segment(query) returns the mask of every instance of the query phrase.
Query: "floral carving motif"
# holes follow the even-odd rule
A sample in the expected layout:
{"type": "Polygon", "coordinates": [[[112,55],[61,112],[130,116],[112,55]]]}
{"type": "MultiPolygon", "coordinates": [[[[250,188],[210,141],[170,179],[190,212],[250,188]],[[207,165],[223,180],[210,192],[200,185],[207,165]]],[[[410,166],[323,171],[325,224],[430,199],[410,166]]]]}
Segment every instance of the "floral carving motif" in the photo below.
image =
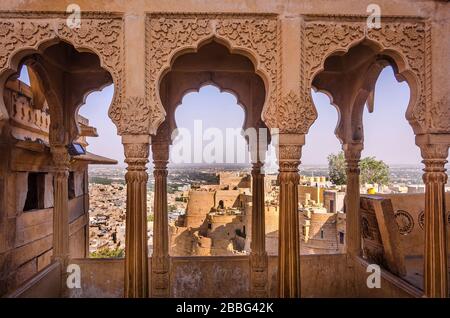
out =
{"type": "Polygon", "coordinates": [[[364,30],[363,25],[359,23],[347,24],[340,24],[332,23],[319,22],[315,23],[309,23],[304,26],[303,35],[303,47],[302,54],[304,55],[305,69],[303,71],[307,79],[311,81],[318,71],[322,68],[324,60],[335,51],[348,49],[351,44],[364,37],[364,30]]]}
{"type": "Polygon", "coordinates": [[[450,133],[450,98],[447,94],[447,96],[442,97],[442,98],[436,102],[432,104],[430,112],[431,120],[431,125],[437,132],[450,133]]]}
{"type": "Polygon", "coordinates": [[[402,210],[398,210],[394,215],[399,231],[401,235],[406,235],[410,233],[413,230],[414,226],[414,221],[411,215],[406,211],[402,210]]]}
{"type": "Polygon", "coordinates": [[[263,118],[269,127],[277,127],[276,117],[277,93],[280,88],[278,83],[280,62],[279,61],[280,50],[279,45],[279,36],[278,23],[275,18],[237,18],[218,20],[216,28],[217,35],[230,41],[235,48],[241,48],[247,51],[254,52],[258,59],[258,67],[262,69],[270,82],[268,101],[267,106],[263,114],[263,118]]]}
{"type": "MultiPolygon", "coordinates": [[[[271,87],[267,88],[269,92],[268,110],[273,109],[277,98],[277,83],[279,54],[278,25],[276,16],[268,15],[235,15],[196,15],[159,14],[148,16],[146,26],[146,58],[147,90],[146,101],[151,108],[150,130],[153,135],[158,127],[164,120],[165,112],[159,97],[158,87],[160,77],[170,66],[171,60],[178,51],[189,49],[196,49],[201,42],[213,37],[222,38],[229,42],[232,48],[248,52],[257,60],[257,68],[268,76],[271,87]]],[[[274,123],[272,116],[267,121],[274,123]]]]}
{"type": "Polygon", "coordinates": [[[7,66],[8,59],[14,51],[26,47],[32,47],[44,40],[50,39],[56,36],[49,22],[45,21],[40,21],[36,19],[31,20],[23,19],[5,19],[0,22],[0,72],[2,73],[7,66]]]}
{"type": "Polygon", "coordinates": [[[278,116],[278,123],[280,131],[284,133],[301,133],[306,134],[309,128],[315,120],[318,117],[314,108],[308,106],[312,106],[312,104],[301,103],[299,96],[292,91],[290,91],[283,99],[282,103],[277,110],[278,116]]]}
{"type": "Polygon", "coordinates": [[[148,134],[148,129],[150,117],[150,108],[144,103],[144,99],[142,97],[132,96],[133,97],[128,97],[122,105],[122,107],[116,107],[110,110],[110,116],[116,124],[118,129],[119,134],[148,134]]]}

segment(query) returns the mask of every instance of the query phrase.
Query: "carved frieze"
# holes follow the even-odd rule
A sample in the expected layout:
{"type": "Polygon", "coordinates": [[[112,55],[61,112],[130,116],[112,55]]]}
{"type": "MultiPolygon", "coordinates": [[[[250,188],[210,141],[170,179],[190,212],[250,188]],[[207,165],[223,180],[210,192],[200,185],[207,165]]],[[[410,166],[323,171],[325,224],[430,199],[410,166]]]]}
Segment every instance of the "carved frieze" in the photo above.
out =
{"type": "Polygon", "coordinates": [[[273,15],[239,15],[225,14],[221,15],[213,14],[152,14],[147,17],[146,30],[146,103],[150,105],[151,112],[150,129],[151,133],[155,134],[158,127],[164,120],[165,112],[159,96],[159,82],[163,74],[169,69],[173,58],[180,52],[196,50],[201,42],[214,38],[224,40],[232,51],[239,51],[251,57],[256,63],[255,67],[256,71],[266,77],[268,86],[266,103],[263,116],[267,124],[276,126],[275,109],[278,100],[279,80],[279,29],[277,17],[273,15]]]}

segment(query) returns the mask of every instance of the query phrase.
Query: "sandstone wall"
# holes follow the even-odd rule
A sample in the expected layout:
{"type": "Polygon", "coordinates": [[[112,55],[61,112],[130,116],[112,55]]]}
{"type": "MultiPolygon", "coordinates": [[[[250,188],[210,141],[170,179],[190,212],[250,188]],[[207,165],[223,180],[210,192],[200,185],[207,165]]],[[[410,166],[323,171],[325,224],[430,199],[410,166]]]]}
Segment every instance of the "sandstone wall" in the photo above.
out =
{"type": "MultiPolygon", "coordinates": [[[[336,254],[334,255],[307,255],[301,257],[301,279],[302,297],[420,297],[420,292],[404,283],[399,279],[382,271],[381,282],[381,289],[368,289],[366,282],[368,275],[366,271],[367,265],[364,261],[355,262],[350,268],[346,254],[336,254]]],[[[185,298],[216,297],[220,298],[237,297],[242,298],[249,297],[249,260],[247,256],[234,256],[230,257],[172,257],[171,262],[170,284],[172,297],[185,298]]],[[[82,289],[74,289],[70,291],[70,297],[123,297],[123,272],[124,261],[117,259],[74,259],[73,263],[81,265],[82,289]]],[[[269,260],[269,297],[276,297],[276,276],[278,258],[271,256],[269,260]]]]}
{"type": "MultiPolygon", "coordinates": [[[[45,194],[44,203],[45,208],[23,211],[28,189],[28,172],[24,171],[7,173],[5,177],[0,178],[1,187],[0,200],[3,204],[0,210],[0,266],[1,270],[0,285],[0,295],[5,294],[16,288],[50,265],[52,256],[53,235],[53,194],[52,175],[47,173],[44,179],[45,194]]],[[[88,252],[88,194],[83,193],[83,179],[79,177],[75,180],[76,197],[69,201],[69,219],[70,225],[69,229],[70,237],[69,244],[71,257],[86,257],[88,252]]],[[[85,170],[81,170],[76,173],[84,177],[85,170]]],[[[39,166],[35,166],[35,170],[39,171],[39,166]]]]}

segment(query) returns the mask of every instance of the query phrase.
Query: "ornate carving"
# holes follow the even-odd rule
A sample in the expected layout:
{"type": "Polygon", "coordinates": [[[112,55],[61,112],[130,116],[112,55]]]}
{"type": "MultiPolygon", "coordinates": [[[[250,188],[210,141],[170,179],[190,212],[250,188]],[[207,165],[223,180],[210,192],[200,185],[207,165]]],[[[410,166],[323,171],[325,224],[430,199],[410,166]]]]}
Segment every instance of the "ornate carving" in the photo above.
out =
{"type": "Polygon", "coordinates": [[[144,98],[135,96],[127,98],[121,107],[116,107],[112,108],[110,112],[110,116],[116,124],[119,134],[147,134],[149,125],[150,117],[150,107],[144,103],[144,98]]]}
{"type": "Polygon", "coordinates": [[[288,133],[295,133],[306,134],[309,128],[316,119],[317,118],[317,114],[314,108],[311,103],[301,103],[298,96],[294,91],[290,91],[283,99],[277,111],[278,115],[278,125],[281,132],[288,133]]]}
{"type": "Polygon", "coordinates": [[[432,104],[430,111],[430,115],[431,125],[437,132],[448,133],[450,132],[450,96],[446,95],[436,102],[432,104]]]}
{"type": "Polygon", "coordinates": [[[426,22],[418,21],[418,22],[391,20],[385,19],[380,29],[366,29],[365,17],[353,17],[349,18],[334,16],[320,18],[310,17],[304,22],[301,36],[302,50],[301,92],[306,98],[308,103],[312,103],[310,95],[311,84],[315,75],[321,71],[326,58],[335,52],[347,52],[351,46],[365,39],[369,39],[381,46],[381,50],[391,50],[396,52],[404,58],[406,69],[412,72],[417,79],[417,87],[418,97],[413,106],[409,120],[417,124],[421,130],[425,130],[429,127],[434,125],[427,116],[426,110],[431,108],[431,46],[430,27],[426,22]]]}
{"type": "Polygon", "coordinates": [[[439,183],[446,184],[448,179],[446,172],[445,164],[447,163],[447,159],[449,146],[446,144],[420,144],[421,154],[424,159],[422,162],[424,163],[425,167],[424,169],[423,180],[425,184],[430,183],[439,183]]]}
{"type": "Polygon", "coordinates": [[[0,73],[2,73],[7,66],[8,61],[15,51],[17,51],[26,47],[30,47],[34,48],[43,41],[55,38],[56,36],[49,21],[41,21],[37,19],[30,20],[28,19],[4,19],[2,16],[2,21],[0,21],[0,73]]]}
{"type": "Polygon", "coordinates": [[[334,52],[339,51],[347,51],[351,45],[364,37],[364,25],[361,23],[348,23],[322,22],[310,22],[305,24],[302,34],[302,41],[303,45],[302,54],[302,60],[304,60],[304,67],[303,71],[305,83],[309,88],[305,87],[307,95],[310,95],[309,91],[311,83],[315,75],[323,68],[323,64],[326,58],[334,52]]]}
{"type": "Polygon", "coordinates": [[[348,175],[353,174],[360,174],[360,170],[359,165],[361,154],[363,148],[363,144],[354,143],[356,144],[344,144],[343,147],[346,164],[346,171],[348,175]]]}
{"type": "Polygon", "coordinates": [[[266,123],[275,127],[277,121],[273,117],[274,109],[277,104],[277,100],[279,68],[279,29],[276,15],[230,15],[198,14],[194,15],[178,14],[152,14],[147,17],[146,30],[146,84],[147,90],[146,103],[150,105],[150,133],[155,134],[158,126],[164,121],[165,113],[159,95],[159,81],[162,74],[170,67],[171,59],[182,50],[195,50],[201,42],[213,37],[224,39],[230,45],[232,50],[239,50],[250,54],[256,62],[255,68],[266,76],[270,85],[267,89],[269,98],[266,103],[265,114],[266,123]]]}
{"type": "Polygon", "coordinates": [[[52,40],[63,40],[68,42],[78,49],[87,49],[95,53],[99,56],[102,66],[111,74],[115,87],[115,94],[110,110],[120,107],[120,102],[124,89],[123,22],[121,16],[104,13],[83,12],[83,20],[79,29],[70,29],[66,23],[67,13],[38,12],[19,14],[5,12],[0,14],[0,75],[7,69],[12,69],[10,58],[17,52],[27,48],[38,50],[41,44],[52,40]]]}
{"type": "Polygon", "coordinates": [[[70,156],[67,149],[64,145],[55,145],[50,148],[54,165],[56,171],[60,170],[64,170],[64,171],[68,169],[70,162],[70,156]]]}
{"type": "Polygon", "coordinates": [[[424,211],[421,211],[418,216],[418,223],[421,229],[423,230],[424,228],[425,219],[425,215],[424,211]]]}
{"type": "Polygon", "coordinates": [[[146,172],[146,165],[148,162],[149,148],[149,144],[145,143],[125,143],[124,146],[125,157],[126,157],[125,161],[128,165],[126,174],[127,182],[138,181],[147,181],[148,175],[146,172]]]}
{"type": "Polygon", "coordinates": [[[292,145],[288,144],[290,145],[279,145],[279,157],[280,161],[283,160],[290,160],[299,161],[301,156],[302,150],[302,145],[292,145]]]}
{"type": "MultiPolygon", "coordinates": [[[[100,56],[102,65],[111,75],[113,80],[115,92],[112,104],[109,110],[109,115],[120,132],[119,127],[123,128],[124,124],[120,123],[115,115],[120,111],[117,109],[122,107],[122,97],[124,93],[124,72],[123,35],[123,22],[121,18],[113,18],[107,17],[103,19],[88,19],[84,18],[79,29],[72,29],[68,27],[65,20],[58,22],[57,27],[58,36],[63,39],[70,42],[77,48],[88,48],[100,56]]],[[[140,112],[136,112],[135,115],[140,112]]]]}
{"type": "Polygon", "coordinates": [[[414,221],[411,215],[406,211],[402,210],[398,210],[394,215],[400,234],[405,235],[409,234],[413,229],[414,227],[414,221]]]}
{"type": "Polygon", "coordinates": [[[412,111],[412,120],[418,123],[422,129],[426,130],[430,123],[428,118],[426,118],[426,111],[431,105],[431,75],[427,72],[430,72],[430,62],[425,58],[432,52],[427,52],[427,28],[425,24],[420,22],[414,23],[391,23],[383,24],[382,28],[369,30],[368,34],[368,38],[373,40],[382,45],[384,49],[389,49],[394,50],[402,54],[408,64],[410,70],[414,73],[418,80],[419,96],[412,111]]]}

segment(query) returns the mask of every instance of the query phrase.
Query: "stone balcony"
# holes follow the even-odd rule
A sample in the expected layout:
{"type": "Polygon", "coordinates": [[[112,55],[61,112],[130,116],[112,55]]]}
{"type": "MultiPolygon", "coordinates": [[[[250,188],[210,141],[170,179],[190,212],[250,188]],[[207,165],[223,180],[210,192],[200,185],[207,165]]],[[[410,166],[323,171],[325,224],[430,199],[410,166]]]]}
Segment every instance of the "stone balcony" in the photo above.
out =
{"type": "MultiPolygon", "coordinates": [[[[396,194],[394,195],[369,195],[361,197],[361,216],[368,221],[368,229],[362,221],[363,256],[354,258],[346,254],[301,255],[301,285],[302,297],[422,297],[423,273],[423,250],[424,246],[421,213],[424,207],[423,194],[396,194]],[[381,264],[381,288],[368,289],[366,281],[369,275],[366,268],[370,264],[381,264]]],[[[170,296],[177,298],[198,298],[203,297],[244,298],[250,296],[250,256],[240,256],[170,257],[170,296]]],[[[81,270],[81,289],[70,289],[64,297],[123,297],[124,275],[124,259],[93,259],[79,258],[72,259],[70,263],[79,265],[81,270]]],[[[53,263],[9,296],[14,297],[31,297],[62,296],[58,283],[61,269],[57,263],[53,263]]],[[[268,272],[268,283],[269,297],[276,297],[277,268],[278,264],[277,255],[270,255],[269,259],[268,272]]],[[[151,281],[151,271],[149,271],[149,281],[151,281]]],[[[151,257],[148,265],[151,269],[151,257]]]]}
{"type": "MultiPolygon", "coordinates": [[[[7,107],[11,109],[10,115],[11,132],[14,138],[18,140],[37,141],[45,144],[49,144],[49,133],[51,118],[46,101],[40,109],[35,107],[32,90],[28,85],[18,80],[9,80],[6,85],[6,101],[7,107]]],[[[79,128],[79,137],[77,141],[87,147],[86,137],[97,137],[98,135],[96,128],[89,125],[89,120],[81,115],[77,115],[77,120],[79,128]]]]}
{"type": "MultiPolygon", "coordinates": [[[[421,291],[385,270],[381,274],[381,289],[369,289],[366,284],[368,274],[366,270],[368,263],[361,258],[351,261],[346,254],[336,254],[332,255],[307,255],[301,257],[301,282],[302,297],[421,297],[421,291]]],[[[250,294],[250,265],[248,256],[233,256],[229,257],[210,256],[206,257],[171,257],[170,286],[170,296],[177,298],[248,298],[250,294]]],[[[68,290],[64,297],[86,297],[90,298],[103,297],[123,297],[124,275],[124,259],[72,259],[70,263],[79,265],[81,270],[81,287],[68,290]]],[[[32,279],[27,282],[7,297],[62,297],[59,283],[61,275],[61,269],[58,263],[53,263],[32,279]]],[[[276,297],[277,256],[269,256],[269,297],[276,297]]],[[[151,257],[148,262],[151,266],[151,257]]]]}

